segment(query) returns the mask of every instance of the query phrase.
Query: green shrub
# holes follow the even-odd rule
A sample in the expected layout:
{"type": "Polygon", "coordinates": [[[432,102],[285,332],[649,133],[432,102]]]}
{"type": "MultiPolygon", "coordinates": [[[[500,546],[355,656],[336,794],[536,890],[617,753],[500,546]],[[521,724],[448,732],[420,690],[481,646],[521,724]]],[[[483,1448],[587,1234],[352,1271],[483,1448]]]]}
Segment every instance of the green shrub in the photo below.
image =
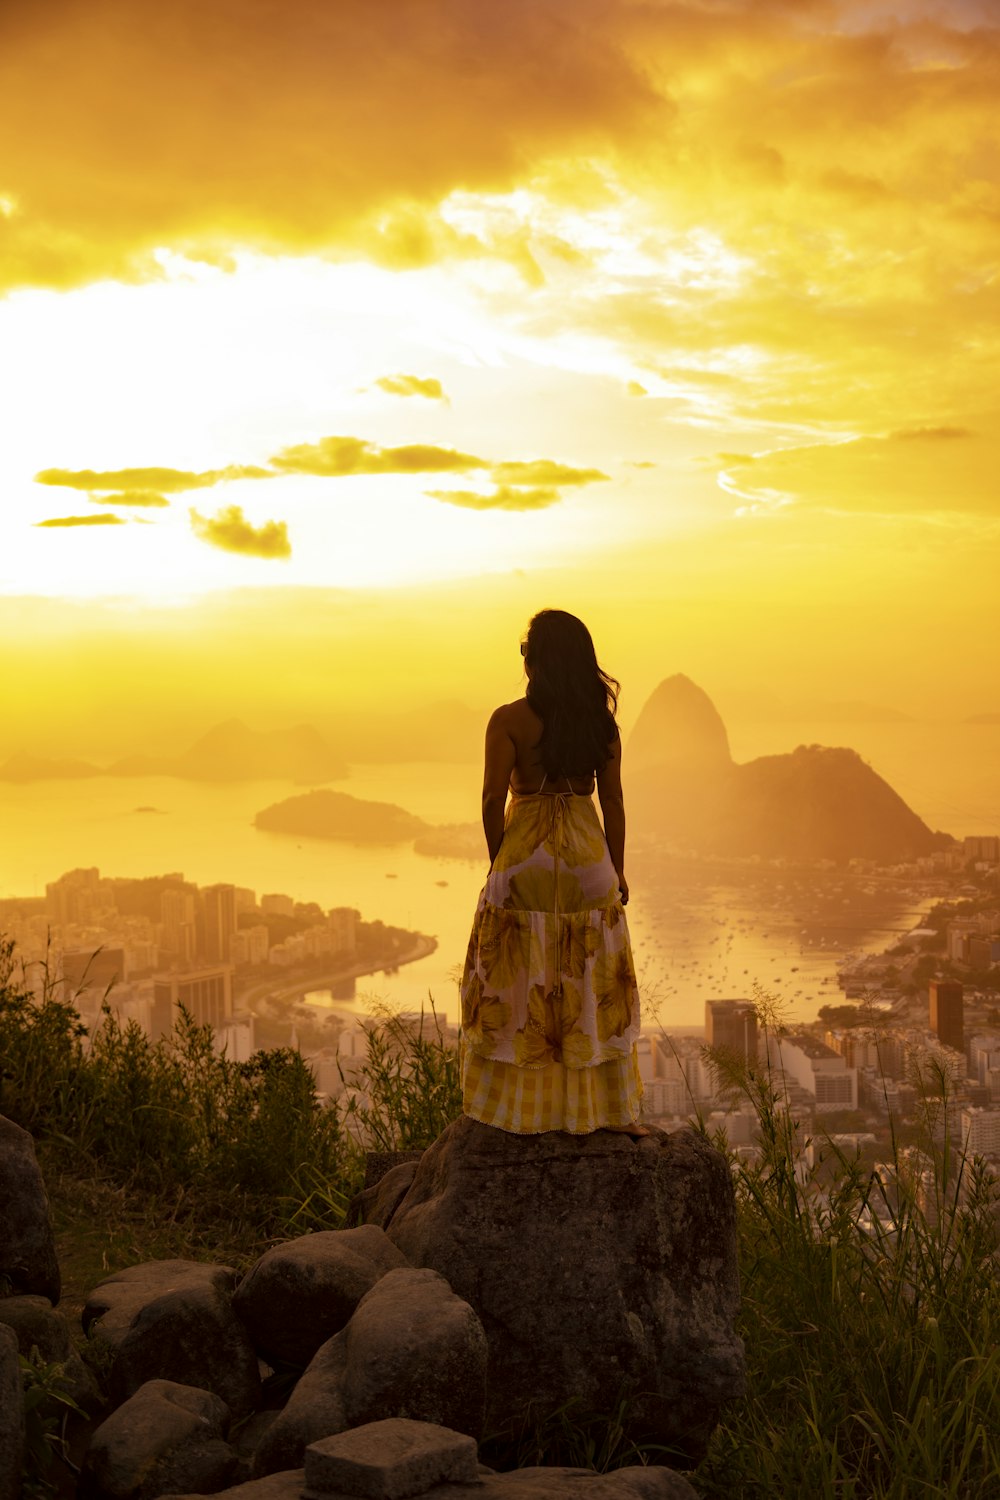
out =
{"type": "Polygon", "coordinates": [[[348,1092],[344,1110],[345,1120],[363,1148],[386,1151],[426,1149],[462,1111],[459,1052],[447,1038],[431,998],[429,1018],[422,1008],[416,1023],[381,1006],[366,1027],[366,1056],[354,1084],[358,1092],[348,1092]]]}
{"type": "Polygon", "coordinates": [[[22,975],[18,980],[13,941],[0,937],[0,1113],[36,1134],[49,1130],[58,1130],[75,1111],[81,1080],[85,1028],[72,1005],[56,999],[47,964],[44,968],[42,1001],[36,1002],[22,975]]]}
{"type": "Polygon", "coordinates": [[[62,1165],[98,1173],[116,1183],[141,1185],[146,1192],[183,1191],[202,1201],[206,1210],[258,1216],[264,1234],[273,1232],[301,1210],[300,1179],[304,1171],[328,1180],[341,1175],[348,1155],[338,1112],[320,1108],[311,1071],[298,1052],[287,1048],[255,1053],[246,1063],[233,1061],[215,1051],[211,1026],[199,1026],[182,1007],[170,1035],[154,1043],[134,1020],[123,1025],[105,999],[101,1022],[86,1048],[87,1031],[73,1005],[56,999],[47,971],[41,1000],[15,979],[11,943],[0,943],[0,1055],[4,1059],[0,1110],[50,1146],[59,1147],[62,1165]]]}

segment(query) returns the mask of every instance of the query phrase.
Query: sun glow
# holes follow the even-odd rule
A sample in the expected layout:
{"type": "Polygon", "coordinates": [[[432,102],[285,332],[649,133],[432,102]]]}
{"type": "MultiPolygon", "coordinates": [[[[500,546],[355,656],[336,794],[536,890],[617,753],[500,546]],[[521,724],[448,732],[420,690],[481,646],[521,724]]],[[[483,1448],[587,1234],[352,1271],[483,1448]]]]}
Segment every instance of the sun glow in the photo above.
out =
{"type": "MultiPolygon", "coordinates": [[[[960,576],[965,611],[995,609],[998,315],[993,83],[1000,37],[989,7],[921,0],[780,10],[750,4],[574,7],[572,27],[556,9],[516,5],[436,26],[433,0],[403,48],[383,7],[325,7],[263,3],[235,29],[220,18],[218,57],[191,48],[194,0],[177,0],[146,33],[125,36],[111,0],[63,14],[25,10],[0,58],[0,122],[10,143],[0,184],[0,394],[6,427],[0,458],[0,593],[23,596],[177,601],[242,589],[413,593],[429,608],[451,587],[484,608],[522,577],[614,613],[639,607],[666,631],[671,597],[702,600],[737,655],[763,640],[762,616],[821,599],[829,612],[869,591],[916,651],[932,649],[926,602],[960,576]]],[[[779,651],[803,661],[827,639],[790,626],[779,651]]]]}

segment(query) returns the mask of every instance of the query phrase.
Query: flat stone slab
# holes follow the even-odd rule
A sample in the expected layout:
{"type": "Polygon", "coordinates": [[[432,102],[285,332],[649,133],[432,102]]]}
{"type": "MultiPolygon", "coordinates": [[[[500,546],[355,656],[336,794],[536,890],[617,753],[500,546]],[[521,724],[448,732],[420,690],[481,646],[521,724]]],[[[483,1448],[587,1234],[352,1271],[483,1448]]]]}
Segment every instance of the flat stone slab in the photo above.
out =
{"type": "Polygon", "coordinates": [[[334,1435],[309,1446],[305,1453],[306,1496],[350,1495],[363,1500],[409,1500],[442,1483],[476,1482],[479,1476],[476,1439],[435,1424],[403,1418],[388,1418],[334,1435]]]}

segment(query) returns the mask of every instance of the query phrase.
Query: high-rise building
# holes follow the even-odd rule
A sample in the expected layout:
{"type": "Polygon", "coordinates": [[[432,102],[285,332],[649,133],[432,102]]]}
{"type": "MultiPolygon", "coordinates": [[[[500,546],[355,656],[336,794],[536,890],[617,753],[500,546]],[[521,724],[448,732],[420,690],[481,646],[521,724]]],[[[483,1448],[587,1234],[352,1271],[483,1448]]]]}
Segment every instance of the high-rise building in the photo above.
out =
{"type": "Polygon", "coordinates": [[[226,1025],[232,1018],[232,968],[229,964],[154,975],[153,984],[153,1028],[155,1036],[169,1033],[177,1017],[177,1005],[183,1005],[199,1026],[208,1024],[217,1029],[226,1025]]]}
{"type": "Polygon", "coordinates": [[[162,892],[160,900],[161,930],[160,947],[164,954],[181,963],[188,964],[194,960],[196,948],[196,908],[194,891],[168,889],[162,892]]]}
{"type": "Polygon", "coordinates": [[[753,1002],[746,1000],[706,1000],[705,1021],[706,1045],[711,1048],[724,1049],[748,1060],[757,1059],[758,1031],[757,1015],[753,1002]]]}
{"type": "Polygon", "coordinates": [[[808,1095],[817,1113],[857,1108],[857,1069],[847,1065],[844,1057],[813,1036],[803,1033],[768,1037],[769,1062],[772,1069],[779,1069],[808,1095]]]}
{"type": "Polygon", "coordinates": [[[1000,1108],[968,1108],[961,1111],[961,1128],[963,1149],[972,1154],[1000,1156],[1000,1108]]]}
{"type": "Polygon", "coordinates": [[[356,925],[359,918],[359,912],[352,908],[333,908],[328,911],[327,923],[334,936],[334,953],[354,953],[356,945],[356,925]]]}
{"type": "Polygon", "coordinates": [[[266,925],[259,924],[246,928],[239,929],[232,937],[231,954],[234,964],[263,964],[268,962],[269,936],[266,925]]]}
{"type": "Polygon", "coordinates": [[[231,957],[232,937],[237,930],[236,901],[236,887],[228,884],[216,884],[200,891],[200,909],[199,958],[208,963],[228,963],[231,957]]]}
{"type": "Polygon", "coordinates": [[[931,980],[929,984],[929,1022],[931,1030],[935,1032],[941,1042],[964,1054],[964,992],[962,983],[945,980],[931,980]]]}
{"type": "Polygon", "coordinates": [[[126,977],[125,953],[123,948],[104,948],[97,949],[67,950],[62,953],[62,973],[66,998],[70,1001],[88,991],[105,991],[110,986],[121,983],[126,977]]]}

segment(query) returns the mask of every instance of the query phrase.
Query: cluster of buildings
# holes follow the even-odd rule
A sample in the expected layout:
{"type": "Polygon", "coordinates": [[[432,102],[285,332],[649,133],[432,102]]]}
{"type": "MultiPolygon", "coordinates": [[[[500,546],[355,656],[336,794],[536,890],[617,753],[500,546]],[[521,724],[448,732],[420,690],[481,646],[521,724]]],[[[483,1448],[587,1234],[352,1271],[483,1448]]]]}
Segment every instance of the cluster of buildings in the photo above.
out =
{"type": "Polygon", "coordinates": [[[974,970],[986,970],[1000,963],[1000,910],[994,909],[979,912],[969,917],[952,919],[947,925],[945,933],[946,941],[946,955],[955,965],[974,970]]]}
{"type": "Polygon", "coordinates": [[[199,1024],[211,1024],[217,1031],[233,1024],[233,987],[238,971],[277,971],[317,959],[348,965],[355,955],[359,913],[350,907],[323,911],[314,903],[300,903],[281,893],[262,894],[259,903],[253,890],[223,883],[201,888],[175,874],[148,880],[104,879],[97,868],[77,869],[46,885],[44,902],[23,903],[6,913],[4,922],[36,987],[55,981],[85,1017],[94,1017],[111,985],[115,1007],[124,1019],[136,1019],[153,1038],[170,1030],[180,1002],[199,1024]]]}
{"type": "Polygon", "coordinates": [[[705,1038],[644,1035],[640,1043],[640,1069],[645,1088],[645,1114],[663,1123],[683,1120],[699,1110],[711,1125],[721,1125],[734,1149],[752,1148],[756,1115],[749,1101],[741,1095],[734,1079],[746,1066],[767,1070],[769,1083],[784,1107],[810,1129],[837,1112],[865,1110],[873,1124],[930,1115],[937,1132],[1000,1165],[1000,1028],[977,1027],[966,1036],[964,991],[961,983],[941,980],[930,982],[927,1027],[899,1026],[877,1018],[872,1025],[829,1028],[816,1024],[786,1030],[761,1029],[754,1004],[744,999],[707,1001],[705,1038]]]}

